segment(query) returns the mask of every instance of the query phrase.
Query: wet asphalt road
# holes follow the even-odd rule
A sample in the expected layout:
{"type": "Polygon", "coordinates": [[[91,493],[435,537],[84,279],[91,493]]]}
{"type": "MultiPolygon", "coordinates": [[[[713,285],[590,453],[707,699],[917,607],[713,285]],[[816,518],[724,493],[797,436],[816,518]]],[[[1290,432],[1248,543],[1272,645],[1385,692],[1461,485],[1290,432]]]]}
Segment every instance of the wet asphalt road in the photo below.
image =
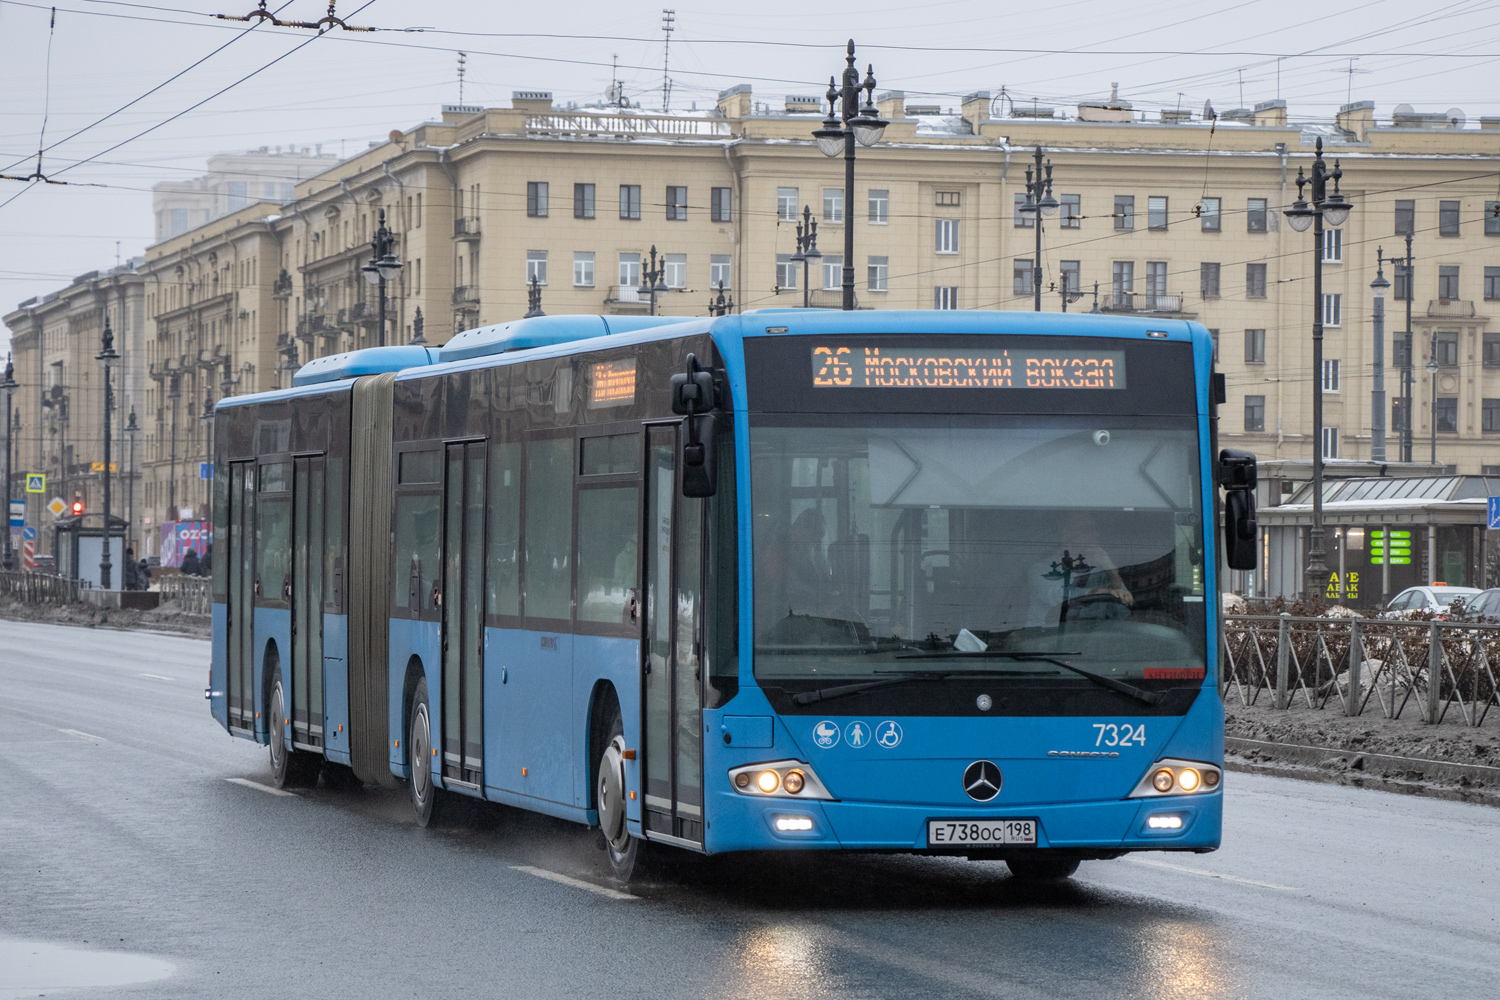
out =
{"type": "Polygon", "coordinates": [[[317,789],[286,797],[267,793],[265,750],[229,737],[209,718],[203,697],[207,642],[160,635],[0,622],[0,946],[36,942],[141,953],[173,963],[171,977],[68,994],[0,974],[0,998],[38,995],[177,997],[481,997],[944,998],[1493,997],[1500,916],[1500,810],[1241,774],[1227,775],[1226,847],[1212,855],[1151,854],[1084,864],[1073,882],[1041,890],[1012,883],[1003,864],[897,856],[752,856],[696,860],[625,888],[610,882],[595,832],[488,804],[470,807],[435,831],[416,828],[403,793],[317,789]]]}

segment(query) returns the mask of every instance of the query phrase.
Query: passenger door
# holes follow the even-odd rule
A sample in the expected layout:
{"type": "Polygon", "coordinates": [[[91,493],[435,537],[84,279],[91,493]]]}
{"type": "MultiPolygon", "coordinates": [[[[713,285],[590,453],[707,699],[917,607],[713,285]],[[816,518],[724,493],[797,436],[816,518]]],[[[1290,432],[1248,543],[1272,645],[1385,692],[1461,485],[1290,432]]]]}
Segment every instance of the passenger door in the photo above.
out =
{"type": "Polygon", "coordinates": [[[251,461],[231,462],[226,522],[228,526],[226,626],[227,714],[229,730],[251,734],[255,729],[253,645],[255,490],[255,463],[251,461]]]}
{"type": "Polygon", "coordinates": [[[479,788],[483,783],[483,709],[484,573],[486,490],[486,458],[484,441],[447,444],[443,507],[442,660],[442,770],[445,780],[463,782],[479,788]]]}
{"type": "Polygon", "coordinates": [[[682,497],[676,464],[678,424],[647,427],[645,531],[643,669],[645,748],[645,804],[642,823],[650,836],[667,837],[693,844],[703,843],[702,742],[701,706],[702,586],[704,500],[682,497]]]}
{"type": "Polygon", "coordinates": [[[291,622],[291,700],[292,740],[295,747],[321,751],[324,745],[323,628],[322,610],[325,488],[325,459],[321,456],[294,458],[293,491],[291,622]]]}

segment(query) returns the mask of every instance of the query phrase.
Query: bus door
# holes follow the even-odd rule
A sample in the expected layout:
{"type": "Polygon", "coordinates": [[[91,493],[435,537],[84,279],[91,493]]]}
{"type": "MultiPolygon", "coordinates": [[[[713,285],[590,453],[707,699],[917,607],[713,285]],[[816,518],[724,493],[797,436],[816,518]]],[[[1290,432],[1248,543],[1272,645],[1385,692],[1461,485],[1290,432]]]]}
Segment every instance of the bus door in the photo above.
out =
{"type": "Polygon", "coordinates": [[[645,707],[645,805],[642,822],[649,835],[666,836],[699,845],[703,840],[701,681],[703,528],[704,500],[682,497],[676,461],[679,424],[647,427],[647,453],[644,588],[643,683],[645,707]]]}
{"type": "Polygon", "coordinates": [[[486,493],[486,451],[484,441],[447,444],[443,502],[442,653],[442,772],[445,779],[482,787],[483,749],[482,668],[484,629],[484,573],[486,493]]]}
{"type": "Polygon", "coordinates": [[[227,558],[227,598],[226,685],[228,724],[231,730],[252,734],[255,728],[253,646],[254,557],[255,525],[255,461],[231,462],[227,520],[229,534],[227,558]]]}
{"type": "Polygon", "coordinates": [[[322,579],[324,555],[325,461],[324,456],[294,457],[291,596],[291,703],[292,739],[294,747],[321,751],[325,742],[324,724],[322,579]]]}

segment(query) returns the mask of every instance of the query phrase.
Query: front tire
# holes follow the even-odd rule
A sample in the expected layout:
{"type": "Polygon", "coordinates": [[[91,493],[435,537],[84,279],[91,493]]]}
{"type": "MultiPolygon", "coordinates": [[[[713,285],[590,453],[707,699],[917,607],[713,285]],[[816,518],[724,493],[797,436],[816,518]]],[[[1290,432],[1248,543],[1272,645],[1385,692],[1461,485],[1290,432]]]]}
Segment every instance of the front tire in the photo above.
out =
{"type": "Polygon", "coordinates": [[[630,833],[626,819],[626,792],[624,770],[624,757],[625,745],[622,719],[616,710],[599,763],[596,805],[605,849],[612,874],[622,881],[628,881],[636,874],[640,864],[643,844],[630,833]]]}
{"type": "Polygon", "coordinates": [[[1080,859],[1076,858],[1049,856],[1045,854],[1029,854],[1025,855],[1014,855],[1006,859],[1006,863],[1014,878],[1022,881],[1035,883],[1061,881],[1069,878],[1079,869],[1080,859]]]}
{"type": "Polygon", "coordinates": [[[410,793],[417,825],[425,829],[438,818],[440,792],[432,776],[431,761],[433,751],[430,715],[426,682],[424,677],[418,681],[413,695],[408,734],[408,749],[411,766],[410,793]]]}
{"type": "Polygon", "coordinates": [[[287,720],[286,703],[281,675],[278,667],[273,674],[268,719],[268,738],[272,785],[277,788],[307,787],[316,783],[322,761],[318,755],[287,748],[285,728],[287,720]]]}

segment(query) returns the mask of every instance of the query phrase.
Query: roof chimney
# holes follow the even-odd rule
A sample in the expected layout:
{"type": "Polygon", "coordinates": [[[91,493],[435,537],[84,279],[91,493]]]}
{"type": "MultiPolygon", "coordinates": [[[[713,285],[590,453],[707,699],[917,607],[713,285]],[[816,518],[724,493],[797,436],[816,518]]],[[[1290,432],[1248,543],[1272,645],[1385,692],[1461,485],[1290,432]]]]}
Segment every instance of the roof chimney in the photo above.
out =
{"type": "Polygon", "coordinates": [[[1360,142],[1365,141],[1366,134],[1374,125],[1374,101],[1362,101],[1343,105],[1336,117],[1336,127],[1360,142]]]}

